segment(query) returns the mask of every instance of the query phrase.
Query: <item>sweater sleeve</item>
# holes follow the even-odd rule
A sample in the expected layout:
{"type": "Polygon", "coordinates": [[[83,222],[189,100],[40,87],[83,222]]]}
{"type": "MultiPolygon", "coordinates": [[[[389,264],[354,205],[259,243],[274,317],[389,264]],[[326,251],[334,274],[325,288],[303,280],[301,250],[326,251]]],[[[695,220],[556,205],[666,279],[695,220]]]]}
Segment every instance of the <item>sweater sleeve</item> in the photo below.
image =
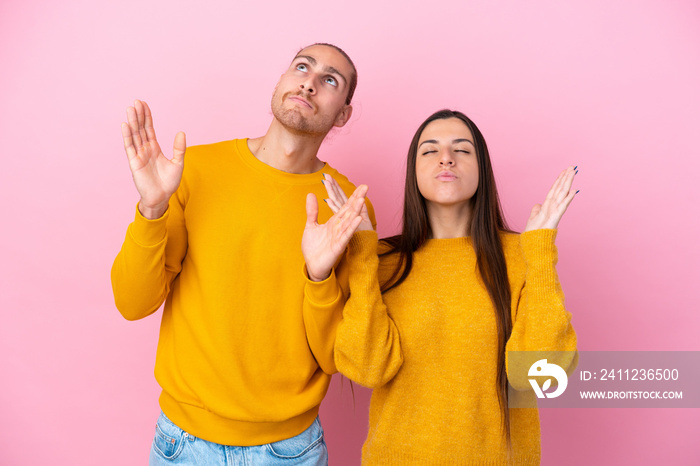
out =
{"type": "Polygon", "coordinates": [[[142,216],[137,207],[134,221],[129,225],[123,245],[114,262],[111,272],[111,279],[115,303],[122,316],[128,320],[135,320],[143,318],[155,312],[162,304],[170,291],[171,284],[181,269],[181,264],[187,248],[187,233],[185,226],[182,206],[177,193],[171,197],[168,209],[161,218],[150,220],[142,216]]]}
{"type": "Polygon", "coordinates": [[[340,372],[352,380],[369,388],[376,388],[385,384],[395,376],[403,362],[398,329],[388,313],[382,298],[378,277],[377,236],[376,232],[362,231],[356,233],[350,241],[347,258],[349,269],[349,278],[350,296],[343,309],[343,318],[338,327],[335,346],[335,362],[340,372]]]}
{"type": "MultiPolygon", "coordinates": [[[[302,311],[308,344],[320,368],[327,374],[333,374],[339,371],[335,363],[334,349],[337,329],[342,317],[344,307],[349,294],[349,285],[347,255],[347,250],[327,279],[320,282],[311,281],[304,266],[305,285],[302,311]]],[[[374,209],[368,198],[366,201],[369,215],[373,227],[376,231],[376,222],[374,209]]]]}
{"type": "Polygon", "coordinates": [[[315,282],[310,280],[304,267],[304,275],[306,280],[302,312],[308,344],[320,368],[327,374],[335,374],[338,370],[335,364],[333,355],[336,330],[342,316],[341,311],[348,293],[346,288],[341,287],[341,283],[348,280],[343,280],[344,270],[344,257],[340,264],[331,270],[330,276],[325,281],[315,282]],[[339,280],[337,273],[342,276],[339,280]]]}
{"type": "Polygon", "coordinates": [[[535,363],[529,359],[547,358],[549,363],[557,364],[570,374],[575,369],[578,359],[576,334],[571,323],[572,314],[565,309],[564,296],[555,267],[557,262],[557,250],[554,243],[557,231],[552,229],[541,229],[520,234],[520,246],[526,268],[524,284],[521,289],[513,322],[512,332],[506,346],[506,366],[509,382],[516,390],[526,390],[531,389],[528,379],[529,364],[535,363]],[[517,357],[508,357],[508,352],[526,352],[536,352],[523,358],[524,353],[519,353],[517,357]]]}

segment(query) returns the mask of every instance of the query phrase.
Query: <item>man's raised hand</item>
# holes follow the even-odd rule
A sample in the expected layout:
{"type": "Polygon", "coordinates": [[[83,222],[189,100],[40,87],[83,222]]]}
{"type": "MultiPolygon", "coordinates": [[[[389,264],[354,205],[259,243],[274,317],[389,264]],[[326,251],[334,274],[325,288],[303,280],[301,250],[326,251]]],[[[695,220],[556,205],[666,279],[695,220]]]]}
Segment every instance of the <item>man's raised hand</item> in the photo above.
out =
{"type": "Polygon", "coordinates": [[[334,214],[325,224],[318,224],[318,202],[315,195],[311,193],[307,195],[306,209],[307,213],[307,220],[302,239],[302,252],[304,257],[309,278],[314,281],[322,281],[328,277],[333,267],[343,253],[353,234],[363,220],[361,213],[368,187],[362,184],[354,192],[345,204],[337,210],[334,210],[334,214]]]}
{"type": "MultiPolygon", "coordinates": [[[[325,200],[333,213],[338,213],[341,208],[348,202],[348,198],[335,180],[329,174],[324,174],[324,185],[329,197],[325,200]]],[[[359,231],[372,231],[374,228],[369,217],[368,211],[365,203],[363,203],[360,213],[362,220],[357,229],[359,231]]]]}
{"type": "Polygon", "coordinates": [[[151,112],[146,102],[136,100],[133,107],[127,107],[127,117],[128,123],[122,123],[121,127],[125,150],[127,155],[134,182],[140,195],[139,210],[144,217],[151,219],[160,218],[167,209],[169,199],[178,188],[182,175],[184,164],[184,157],[186,146],[185,134],[179,131],[175,137],[172,159],[166,159],[157,141],[151,112]]]}

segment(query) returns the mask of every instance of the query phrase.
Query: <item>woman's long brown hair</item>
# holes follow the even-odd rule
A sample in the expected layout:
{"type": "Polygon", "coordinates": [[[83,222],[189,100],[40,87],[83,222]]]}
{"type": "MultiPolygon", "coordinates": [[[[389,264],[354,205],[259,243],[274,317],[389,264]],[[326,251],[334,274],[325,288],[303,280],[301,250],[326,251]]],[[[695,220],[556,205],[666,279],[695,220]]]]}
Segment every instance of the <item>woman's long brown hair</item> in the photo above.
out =
{"type": "Polygon", "coordinates": [[[426,119],[417,130],[408,149],[402,229],[401,234],[382,240],[391,247],[384,255],[399,253],[398,262],[393,274],[381,291],[385,292],[401,284],[408,276],[412,267],[413,253],[421,247],[431,234],[425,199],[419,191],[416,174],[416,160],[420,136],[428,124],[439,119],[457,118],[464,122],[473,135],[479,173],[478,187],[472,199],[472,216],[469,228],[469,233],[476,254],[478,270],[494,306],[498,335],[497,390],[507,444],[510,449],[510,426],[506,369],[505,364],[505,347],[512,330],[511,307],[511,295],[505,258],[499,233],[505,231],[511,231],[506,224],[500,203],[487,146],[483,135],[474,123],[461,112],[449,110],[440,110],[426,119]]]}

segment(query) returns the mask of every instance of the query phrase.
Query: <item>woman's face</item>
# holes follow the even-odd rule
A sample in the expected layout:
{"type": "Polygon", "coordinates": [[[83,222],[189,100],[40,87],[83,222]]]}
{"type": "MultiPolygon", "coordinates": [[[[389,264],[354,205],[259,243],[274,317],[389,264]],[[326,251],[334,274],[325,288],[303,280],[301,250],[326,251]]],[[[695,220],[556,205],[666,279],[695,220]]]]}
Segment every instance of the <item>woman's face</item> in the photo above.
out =
{"type": "Polygon", "coordinates": [[[416,174],[418,187],[429,207],[439,206],[444,207],[452,206],[461,207],[469,203],[477,189],[479,180],[477,159],[475,151],[474,140],[470,130],[463,121],[457,118],[435,120],[427,125],[420,136],[416,159],[416,174]]]}

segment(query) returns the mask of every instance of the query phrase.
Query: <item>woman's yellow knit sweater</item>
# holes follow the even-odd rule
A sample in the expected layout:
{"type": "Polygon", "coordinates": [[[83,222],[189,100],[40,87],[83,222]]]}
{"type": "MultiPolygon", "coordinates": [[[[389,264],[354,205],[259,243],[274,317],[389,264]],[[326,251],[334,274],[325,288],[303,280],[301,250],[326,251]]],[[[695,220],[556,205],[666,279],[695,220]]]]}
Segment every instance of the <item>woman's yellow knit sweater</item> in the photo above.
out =
{"type": "MultiPolygon", "coordinates": [[[[336,336],[335,361],[339,371],[356,382],[375,389],[371,398],[369,432],[362,452],[363,464],[389,465],[396,464],[465,465],[540,464],[540,429],[537,409],[510,409],[512,457],[508,460],[497,391],[497,330],[493,306],[478,272],[475,253],[469,238],[431,239],[415,252],[412,270],[405,281],[382,296],[379,285],[388,280],[396,264],[397,254],[377,258],[378,244],[376,233],[363,231],[354,235],[349,246],[350,292],[336,336]]],[[[538,230],[521,234],[503,233],[502,240],[511,288],[513,329],[506,351],[565,351],[555,362],[571,371],[576,363],[576,335],[570,322],[571,314],[564,309],[564,298],[555,269],[557,253],[554,243],[557,230],[538,230]]],[[[509,383],[535,404],[535,396],[527,380],[508,371],[509,383]]],[[[382,243],[379,253],[388,250],[382,243]]]]}

